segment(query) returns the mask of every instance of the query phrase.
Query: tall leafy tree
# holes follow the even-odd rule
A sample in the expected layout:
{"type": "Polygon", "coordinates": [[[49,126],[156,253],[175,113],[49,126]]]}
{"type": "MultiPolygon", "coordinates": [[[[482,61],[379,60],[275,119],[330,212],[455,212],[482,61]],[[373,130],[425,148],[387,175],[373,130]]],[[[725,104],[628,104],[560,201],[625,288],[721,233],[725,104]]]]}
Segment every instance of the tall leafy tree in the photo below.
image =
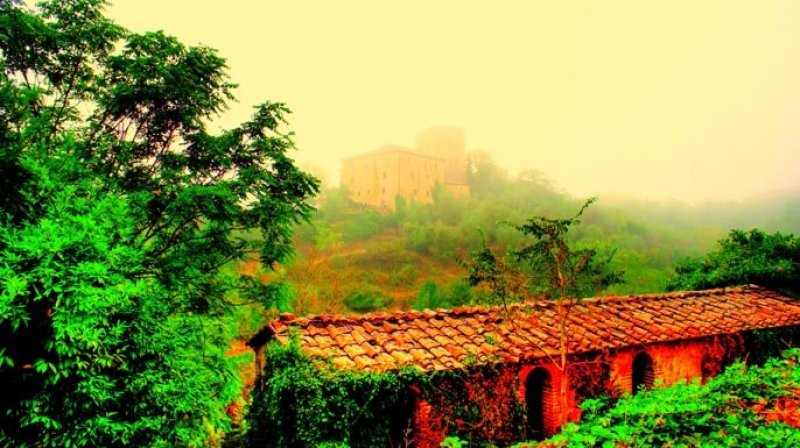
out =
{"type": "Polygon", "coordinates": [[[506,260],[498,258],[486,245],[476,253],[473,262],[465,264],[469,274],[468,281],[474,286],[484,283],[488,284],[494,296],[503,300],[536,297],[553,301],[558,324],[559,352],[557,357],[551,357],[552,364],[561,371],[559,395],[562,422],[566,421],[568,405],[568,368],[569,320],[572,309],[583,298],[595,295],[610,286],[621,283],[623,273],[610,267],[611,256],[601,258],[595,249],[573,247],[568,238],[569,231],[578,224],[585,211],[596,199],[587,200],[576,214],[568,218],[551,218],[540,216],[531,217],[524,223],[512,226],[526,237],[526,241],[517,249],[510,252],[506,260]],[[525,285],[519,285],[520,278],[525,285]]]}
{"type": "Polygon", "coordinates": [[[283,104],[267,102],[256,107],[252,118],[240,126],[212,135],[206,123],[225,108],[235,86],[228,81],[224,59],[205,46],[189,47],[161,32],[133,34],[103,16],[103,0],[51,0],[32,8],[17,0],[0,1],[0,265],[0,446],[199,446],[210,441],[229,425],[223,406],[236,392],[236,377],[224,357],[225,344],[218,319],[228,310],[227,295],[238,282],[221,267],[255,252],[268,267],[289,253],[292,223],[306,218],[312,209],[307,200],[318,191],[317,180],[297,169],[288,152],[293,148],[291,134],[282,130],[288,110],[283,104]],[[244,238],[252,230],[261,231],[261,239],[244,238]]]}
{"type": "Polygon", "coordinates": [[[571,228],[579,223],[584,211],[597,199],[593,198],[587,201],[575,215],[569,218],[555,219],[539,216],[533,217],[523,224],[514,227],[531,240],[512,253],[513,257],[527,268],[531,279],[530,286],[534,293],[554,301],[556,314],[558,316],[559,358],[553,362],[561,372],[559,394],[562,423],[566,421],[568,405],[568,345],[570,337],[568,323],[572,309],[582,298],[591,296],[608,287],[622,282],[622,272],[609,268],[610,257],[599,257],[597,252],[590,248],[575,248],[570,246],[567,235],[571,228]]]}
{"type": "Polygon", "coordinates": [[[719,247],[703,257],[689,258],[682,261],[675,266],[675,271],[668,285],[669,290],[688,289],[700,289],[747,284],[755,284],[775,290],[796,298],[800,298],[800,239],[791,234],[774,233],[770,234],[758,229],[748,231],[732,230],[727,237],[719,241],[719,247]]]}

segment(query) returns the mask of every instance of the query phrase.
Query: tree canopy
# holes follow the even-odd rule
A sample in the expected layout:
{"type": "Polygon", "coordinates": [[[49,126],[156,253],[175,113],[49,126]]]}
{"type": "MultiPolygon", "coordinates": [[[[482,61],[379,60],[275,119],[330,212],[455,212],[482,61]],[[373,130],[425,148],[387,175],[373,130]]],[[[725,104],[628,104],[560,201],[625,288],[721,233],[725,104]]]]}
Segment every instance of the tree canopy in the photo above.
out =
{"type": "Polygon", "coordinates": [[[758,229],[753,229],[749,231],[732,230],[727,237],[719,240],[719,247],[703,257],[689,258],[675,265],[675,272],[668,285],[670,290],[687,289],[700,289],[747,284],[755,284],[778,291],[793,297],[800,298],[800,239],[791,234],[774,233],[770,234],[758,229]]]}
{"type": "Polygon", "coordinates": [[[266,102],[257,106],[251,119],[237,127],[214,134],[206,126],[233,97],[224,59],[207,46],[190,47],[161,32],[136,34],[103,17],[104,0],[44,1],[34,8],[13,0],[0,3],[0,298],[0,446],[199,446],[230,425],[223,408],[236,392],[236,379],[224,355],[225,341],[217,318],[228,311],[228,297],[238,280],[222,267],[255,252],[267,267],[291,253],[291,228],[313,210],[307,200],[319,190],[317,180],[297,168],[288,153],[294,147],[290,133],[283,130],[289,110],[281,103],[266,102]],[[259,229],[262,238],[244,238],[244,231],[259,229]]]}
{"type": "Polygon", "coordinates": [[[550,218],[543,216],[532,216],[523,223],[511,226],[526,238],[518,248],[509,252],[505,258],[500,258],[485,244],[473,253],[472,261],[461,263],[467,271],[467,280],[471,286],[487,285],[492,296],[501,301],[523,299],[534,296],[557,300],[585,298],[596,294],[611,286],[622,282],[623,272],[609,265],[614,253],[604,257],[594,248],[580,247],[569,240],[568,235],[574,226],[580,225],[582,215],[596,199],[592,198],[585,202],[574,216],[567,218],[550,218]]]}

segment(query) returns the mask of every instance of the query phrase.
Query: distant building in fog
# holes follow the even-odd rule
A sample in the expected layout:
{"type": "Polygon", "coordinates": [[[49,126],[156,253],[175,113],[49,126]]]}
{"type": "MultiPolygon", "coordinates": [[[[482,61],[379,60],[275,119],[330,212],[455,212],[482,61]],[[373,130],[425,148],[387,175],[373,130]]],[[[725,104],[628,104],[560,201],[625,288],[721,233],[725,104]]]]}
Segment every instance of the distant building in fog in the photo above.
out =
{"type": "Polygon", "coordinates": [[[408,202],[433,203],[433,188],[437,183],[444,184],[445,178],[445,165],[442,159],[417,152],[407,148],[391,145],[386,145],[376,150],[343,160],[341,182],[348,190],[350,198],[355,202],[379,209],[394,211],[396,198],[399,194],[408,202]]]}
{"type": "Polygon", "coordinates": [[[444,159],[445,173],[445,187],[457,197],[469,195],[469,188],[467,178],[467,161],[464,132],[463,128],[440,126],[427,129],[418,134],[416,142],[417,148],[420,152],[444,159]]]}
{"type": "Polygon", "coordinates": [[[345,159],[342,166],[341,185],[347,189],[351,200],[381,210],[394,211],[396,207],[396,199],[399,195],[407,202],[433,203],[434,187],[440,184],[457,197],[469,195],[469,187],[467,183],[467,162],[463,129],[455,127],[434,127],[421,132],[417,138],[417,148],[413,149],[392,145],[384,145],[376,150],[345,159]]]}

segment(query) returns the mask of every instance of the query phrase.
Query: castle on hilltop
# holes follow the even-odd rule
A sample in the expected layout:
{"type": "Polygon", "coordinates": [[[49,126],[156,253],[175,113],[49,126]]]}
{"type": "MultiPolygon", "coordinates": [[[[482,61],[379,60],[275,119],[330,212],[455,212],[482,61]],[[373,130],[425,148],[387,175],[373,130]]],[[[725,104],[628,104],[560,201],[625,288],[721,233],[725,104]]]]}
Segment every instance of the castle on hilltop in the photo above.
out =
{"type": "Polygon", "coordinates": [[[432,203],[435,185],[440,185],[457,197],[469,196],[469,187],[467,181],[467,163],[464,130],[458,127],[440,126],[427,129],[418,134],[415,149],[392,145],[385,145],[372,151],[344,159],[341,174],[341,185],[347,189],[350,199],[354,202],[385,211],[396,211],[396,197],[401,197],[408,203],[413,202],[432,203]]]}

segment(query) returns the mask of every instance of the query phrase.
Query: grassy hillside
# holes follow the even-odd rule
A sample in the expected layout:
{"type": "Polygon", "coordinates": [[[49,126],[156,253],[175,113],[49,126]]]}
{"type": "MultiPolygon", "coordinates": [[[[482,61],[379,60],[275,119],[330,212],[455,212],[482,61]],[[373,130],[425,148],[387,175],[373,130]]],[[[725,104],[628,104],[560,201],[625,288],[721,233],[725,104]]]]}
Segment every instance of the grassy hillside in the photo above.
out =
{"type": "MultiPolygon", "coordinates": [[[[298,314],[330,312],[363,312],[378,309],[399,309],[412,307],[422,286],[432,280],[441,295],[463,293],[465,272],[458,261],[469,259],[471,252],[479,247],[482,239],[500,254],[521,244],[523,238],[508,224],[519,223],[534,215],[557,217],[572,215],[580,206],[581,200],[560,191],[536,173],[525,173],[513,180],[488,175],[472,178],[473,195],[468,198],[454,198],[442,189],[437,189],[433,204],[405,204],[400,200],[397,213],[385,214],[348,202],[346,191],[328,188],[319,198],[318,209],[311,222],[298,227],[295,236],[296,255],[273,274],[261,273],[265,281],[285,281],[292,285],[296,296],[293,311],[298,314]]],[[[611,288],[605,293],[614,294],[655,292],[664,290],[673,265],[682,258],[706,253],[730,228],[760,226],[768,230],[800,232],[800,201],[795,197],[777,197],[740,203],[718,203],[693,206],[680,203],[649,202],[601,197],[596,205],[590,208],[572,236],[574,244],[596,248],[602,255],[613,256],[613,266],[625,270],[625,283],[611,288]]],[[[244,269],[253,274],[259,267],[251,264],[244,269]]]]}

